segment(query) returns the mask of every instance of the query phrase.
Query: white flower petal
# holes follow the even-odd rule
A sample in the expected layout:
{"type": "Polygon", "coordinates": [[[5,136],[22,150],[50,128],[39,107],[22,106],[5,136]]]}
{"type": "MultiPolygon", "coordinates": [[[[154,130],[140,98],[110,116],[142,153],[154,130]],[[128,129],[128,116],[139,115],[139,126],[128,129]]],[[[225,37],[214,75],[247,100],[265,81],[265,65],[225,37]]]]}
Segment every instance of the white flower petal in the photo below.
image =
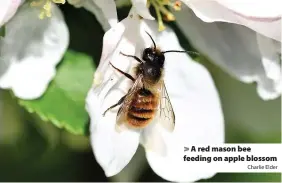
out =
{"type": "Polygon", "coordinates": [[[204,21],[209,22],[219,21],[228,22],[244,25],[265,36],[281,41],[281,13],[280,9],[282,2],[280,1],[271,2],[267,1],[260,1],[254,0],[246,2],[230,1],[232,0],[224,1],[219,1],[211,0],[207,1],[189,0],[184,0],[185,4],[191,8],[194,11],[196,15],[204,21]]]}
{"type": "Polygon", "coordinates": [[[144,147],[147,150],[145,151],[150,151],[153,153],[155,153],[160,156],[164,156],[167,155],[167,147],[163,137],[162,132],[164,129],[164,127],[159,124],[158,121],[153,121],[142,131],[141,135],[140,142],[144,147]]]}
{"type": "Polygon", "coordinates": [[[266,76],[270,81],[268,82],[272,83],[273,87],[273,91],[271,92],[265,92],[263,86],[258,86],[258,93],[266,99],[274,99],[280,96],[282,90],[281,89],[281,67],[280,63],[281,51],[281,43],[277,41],[267,38],[259,34],[257,34],[257,39],[258,47],[260,51],[262,64],[264,68],[266,76]]]}
{"type": "Polygon", "coordinates": [[[21,8],[11,21],[6,24],[6,34],[5,38],[0,40],[0,58],[1,62],[0,77],[0,87],[8,89],[11,88],[14,92],[16,96],[25,99],[34,99],[41,96],[54,76],[56,71],[55,66],[61,59],[68,45],[69,39],[69,35],[68,30],[58,6],[52,6],[52,17],[41,20],[38,18],[39,10],[26,5],[21,8]]]}
{"type": "Polygon", "coordinates": [[[280,95],[280,91],[278,86],[279,82],[267,76],[264,66],[261,59],[261,53],[258,47],[256,33],[246,27],[234,24],[222,23],[205,23],[195,16],[191,10],[186,9],[176,14],[178,24],[182,31],[195,47],[217,64],[241,81],[249,83],[254,81],[257,82],[259,94],[263,99],[268,99],[276,97],[280,95]]]}
{"type": "Polygon", "coordinates": [[[139,142],[139,137],[140,133],[131,130],[120,132],[120,133],[116,131],[115,126],[116,113],[110,112],[103,118],[101,114],[105,111],[101,109],[109,107],[118,101],[122,97],[121,93],[117,91],[110,94],[112,95],[106,96],[105,102],[101,100],[104,98],[107,93],[107,88],[111,87],[112,85],[117,83],[110,80],[104,85],[103,93],[99,93],[100,89],[96,88],[90,91],[87,98],[87,109],[91,119],[91,142],[93,150],[95,156],[97,161],[105,171],[106,176],[111,176],[115,175],[121,171],[129,162],[135,153],[137,149],[139,142]]]}
{"type": "Polygon", "coordinates": [[[221,0],[216,0],[216,2],[237,13],[239,13],[242,15],[247,16],[247,18],[276,18],[281,16],[281,10],[282,2],[280,1],[273,0],[273,1],[265,0],[261,0],[259,1],[255,0],[241,1],[227,0],[223,1],[221,0]]]}
{"type": "Polygon", "coordinates": [[[18,8],[21,4],[23,0],[1,0],[0,5],[0,27],[12,18],[12,17],[16,12],[18,8]]]}
{"type": "Polygon", "coordinates": [[[83,7],[87,10],[94,14],[99,22],[102,26],[105,31],[109,30],[110,28],[116,24],[117,24],[118,20],[117,14],[116,5],[114,0],[68,0],[68,2],[78,8],[81,7],[83,7]]]}
{"type": "Polygon", "coordinates": [[[128,73],[132,63],[131,59],[120,54],[120,50],[128,54],[134,54],[136,47],[135,43],[136,37],[136,30],[138,30],[138,23],[139,19],[137,15],[135,16],[131,16],[119,23],[107,32],[104,37],[103,47],[103,51],[99,66],[96,71],[94,81],[93,89],[90,90],[86,100],[87,104],[87,109],[91,119],[91,140],[92,146],[96,159],[105,171],[106,176],[112,176],[120,172],[129,162],[135,153],[139,144],[140,131],[126,130],[121,132],[117,132],[115,127],[116,123],[116,117],[118,108],[108,111],[104,118],[102,115],[106,109],[115,104],[127,93],[129,88],[133,84],[130,80],[120,73],[114,70],[109,64],[110,61],[116,67],[128,73]],[[125,27],[132,27],[132,29],[125,29],[125,27]]]}
{"type": "MultiPolygon", "coordinates": [[[[109,111],[104,118],[101,114],[109,107],[117,102],[121,97],[125,95],[132,84],[130,80],[109,66],[109,60],[116,67],[125,72],[131,73],[133,67],[137,62],[132,59],[118,54],[121,52],[132,55],[140,56],[140,51],[146,47],[152,46],[152,42],[145,32],[145,29],[155,38],[158,33],[157,25],[155,22],[148,26],[146,21],[140,20],[132,10],[130,16],[106,33],[103,41],[109,41],[116,32],[117,38],[113,39],[113,43],[104,42],[103,53],[97,70],[95,76],[93,89],[90,90],[87,99],[87,109],[91,118],[91,138],[93,150],[97,160],[104,170],[107,176],[112,176],[119,172],[129,161],[137,149],[140,133],[137,131],[129,130],[119,133],[115,131],[116,115],[118,107],[109,111]]],[[[168,75],[187,76],[184,74],[192,72],[192,77],[196,81],[190,81],[187,77],[179,78],[177,82],[166,77],[167,87],[172,99],[172,103],[176,105],[176,112],[177,118],[182,119],[186,118],[183,113],[183,106],[186,105],[188,99],[192,101],[191,109],[193,113],[196,109],[204,110],[207,115],[199,114],[199,111],[190,115],[192,120],[188,129],[184,128],[186,124],[179,122],[178,126],[184,130],[185,132],[178,129],[180,134],[171,138],[165,136],[165,141],[161,138],[153,140],[157,143],[161,141],[165,147],[171,147],[174,140],[179,140],[180,136],[185,138],[187,133],[192,135],[192,139],[184,144],[191,142],[200,143],[223,143],[223,122],[221,110],[217,94],[209,75],[204,68],[195,63],[191,62],[186,54],[180,54],[180,65],[172,62],[168,63],[168,68],[172,68],[171,72],[165,73],[168,75]],[[189,91],[199,85],[200,82],[202,87],[194,92],[189,91]],[[179,90],[170,90],[176,85],[179,90]],[[189,97],[183,101],[183,94],[189,97]],[[180,72],[175,73],[175,68],[180,69],[180,72]],[[210,123],[202,125],[206,119],[210,123]],[[203,94],[200,99],[194,97],[203,94]],[[197,118],[200,118],[201,124],[197,118]],[[191,130],[191,123],[193,125],[191,130]]],[[[154,163],[165,156],[165,161],[169,161],[174,152],[166,156],[166,154],[158,154],[156,158],[152,158],[149,149],[147,152],[149,161],[156,173],[169,180],[193,180],[212,176],[216,172],[202,172],[202,169],[192,171],[194,177],[187,175],[186,170],[177,174],[166,173],[179,168],[173,165],[171,169],[168,165],[164,169],[156,167],[154,163]]],[[[166,43],[159,45],[165,49],[183,49],[177,44],[169,44],[166,43]]],[[[168,36],[166,31],[158,41],[170,39],[174,43],[176,39],[175,35],[168,34],[168,36]]],[[[153,134],[149,129],[143,132],[148,139],[153,134]]],[[[171,53],[167,55],[168,60],[175,60],[175,55],[171,53]]],[[[153,128],[161,132],[160,128],[153,128]]],[[[153,151],[153,157],[155,152],[153,151]]]]}
{"type": "Polygon", "coordinates": [[[117,15],[116,5],[114,0],[93,0],[97,5],[103,12],[110,25],[113,26],[116,24],[117,24],[118,20],[117,15]]]}
{"type": "MultiPolygon", "coordinates": [[[[179,157],[179,146],[182,147],[189,144],[209,144],[224,143],[224,127],[222,111],[218,94],[211,77],[206,69],[202,66],[190,59],[187,54],[179,53],[166,53],[165,72],[165,83],[174,109],[176,121],[175,122],[175,129],[172,134],[162,128],[164,127],[159,127],[159,132],[163,136],[163,140],[166,144],[167,156],[162,156],[149,150],[146,150],[147,158],[152,168],[158,175],[167,180],[181,182],[193,181],[213,176],[216,172],[210,172],[210,170],[205,170],[205,166],[193,167],[188,167],[185,163],[181,163],[177,160],[179,157]]],[[[166,30],[154,36],[157,43],[161,48],[163,50],[183,50],[179,43],[175,34],[171,29],[167,28],[166,30]]],[[[148,23],[149,28],[157,32],[157,24],[153,22],[148,23]]],[[[147,139],[154,138],[154,134],[153,136],[147,136],[147,139]]],[[[160,135],[158,135],[159,141],[160,142],[160,135]]]]}
{"type": "Polygon", "coordinates": [[[147,6],[147,0],[131,0],[132,4],[136,9],[137,13],[141,16],[146,19],[153,20],[154,20],[154,16],[153,18],[152,15],[151,15],[147,6]]]}

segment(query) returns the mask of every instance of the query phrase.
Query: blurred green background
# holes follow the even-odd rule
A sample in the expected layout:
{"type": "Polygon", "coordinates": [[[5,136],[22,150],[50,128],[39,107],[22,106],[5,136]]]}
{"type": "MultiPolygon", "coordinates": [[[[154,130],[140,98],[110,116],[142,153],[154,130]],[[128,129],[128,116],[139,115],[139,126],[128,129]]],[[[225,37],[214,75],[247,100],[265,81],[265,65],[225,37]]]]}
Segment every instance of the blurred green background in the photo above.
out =
{"type": "MultiPolygon", "coordinates": [[[[0,181],[151,181],[164,181],[152,171],[146,161],[143,148],[139,147],[138,151],[128,166],[119,174],[110,178],[105,177],[103,171],[95,160],[90,146],[88,137],[80,135],[74,135],[67,132],[56,127],[52,124],[41,120],[37,115],[28,113],[25,109],[18,105],[17,99],[13,97],[9,91],[0,90],[0,171],[0,181]]],[[[281,143],[281,98],[271,101],[263,101],[257,96],[255,84],[244,84],[232,78],[217,67],[201,57],[200,62],[206,66],[212,74],[220,95],[225,118],[226,142],[231,143],[281,143]]],[[[99,60],[102,46],[103,30],[95,18],[92,14],[83,9],[76,9],[69,5],[59,6],[63,10],[70,32],[71,39],[70,44],[70,49],[88,54],[93,57],[97,65],[99,60]]],[[[273,173],[266,174],[248,173],[220,173],[210,179],[205,181],[240,181],[255,182],[272,181],[281,182],[281,175],[273,173]]],[[[187,41],[181,34],[175,25],[171,24],[177,32],[183,46],[187,50],[192,50],[187,41]]],[[[128,14],[128,8],[123,8],[119,10],[120,19],[124,17],[128,14]]]]}

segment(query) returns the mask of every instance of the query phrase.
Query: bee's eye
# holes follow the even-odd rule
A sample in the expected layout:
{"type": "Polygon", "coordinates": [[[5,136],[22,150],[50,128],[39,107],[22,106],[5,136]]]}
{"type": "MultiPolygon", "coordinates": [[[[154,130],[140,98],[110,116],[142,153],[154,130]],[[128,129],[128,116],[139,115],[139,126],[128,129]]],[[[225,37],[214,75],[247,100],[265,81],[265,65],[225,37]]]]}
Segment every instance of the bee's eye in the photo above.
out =
{"type": "Polygon", "coordinates": [[[153,61],[154,59],[154,54],[152,49],[150,48],[146,48],[143,52],[142,59],[145,61],[153,61]]]}
{"type": "Polygon", "coordinates": [[[160,65],[161,66],[163,66],[165,59],[165,58],[163,54],[159,54],[161,55],[156,56],[154,60],[154,61],[160,65]]]}

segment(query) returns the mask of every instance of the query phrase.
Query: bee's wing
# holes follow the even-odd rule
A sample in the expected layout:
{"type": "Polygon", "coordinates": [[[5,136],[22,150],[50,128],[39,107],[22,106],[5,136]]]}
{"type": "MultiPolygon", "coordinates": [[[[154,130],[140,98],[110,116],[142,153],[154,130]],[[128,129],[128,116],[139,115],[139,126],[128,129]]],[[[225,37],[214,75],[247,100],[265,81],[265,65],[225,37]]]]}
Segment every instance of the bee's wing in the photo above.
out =
{"type": "Polygon", "coordinates": [[[167,149],[164,137],[163,136],[162,130],[158,126],[160,125],[166,129],[167,131],[171,132],[174,130],[175,122],[175,117],[172,105],[169,98],[164,82],[162,81],[156,88],[156,92],[159,96],[159,102],[158,111],[157,111],[153,120],[150,125],[150,128],[147,128],[144,130],[140,140],[143,145],[146,149],[147,150],[154,152],[162,156],[165,156],[167,152],[166,153],[167,149]]]}
{"type": "Polygon", "coordinates": [[[126,96],[121,106],[118,111],[116,121],[116,130],[118,131],[122,131],[124,127],[126,127],[127,126],[123,124],[125,124],[127,119],[126,116],[128,112],[129,108],[133,98],[134,97],[136,92],[140,89],[141,89],[143,85],[142,81],[143,75],[141,74],[140,73],[131,88],[126,95],[126,96]]]}
{"type": "Polygon", "coordinates": [[[175,116],[172,105],[169,98],[164,82],[164,80],[161,85],[161,93],[160,100],[158,118],[157,116],[158,121],[162,124],[164,128],[171,132],[174,130],[175,124],[175,116]]]}

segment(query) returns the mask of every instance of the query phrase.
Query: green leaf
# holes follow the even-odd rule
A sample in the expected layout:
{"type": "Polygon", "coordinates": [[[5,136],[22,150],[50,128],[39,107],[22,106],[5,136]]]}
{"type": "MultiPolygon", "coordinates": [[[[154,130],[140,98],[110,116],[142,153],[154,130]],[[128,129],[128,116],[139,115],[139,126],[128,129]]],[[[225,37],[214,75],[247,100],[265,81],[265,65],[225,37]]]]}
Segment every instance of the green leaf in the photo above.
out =
{"type": "Polygon", "coordinates": [[[25,100],[19,99],[19,104],[26,108],[29,112],[38,114],[44,121],[50,121],[59,128],[63,128],[72,133],[77,134],[88,134],[88,114],[85,109],[85,100],[87,93],[91,86],[93,80],[94,66],[92,59],[88,56],[84,54],[79,53],[72,51],[68,51],[65,55],[62,61],[58,67],[57,73],[54,79],[51,83],[44,95],[40,98],[35,100],[25,100]]]}
{"type": "Polygon", "coordinates": [[[0,27],[0,37],[5,37],[5,26],[1,26],[3,27],[0,27]]]}

